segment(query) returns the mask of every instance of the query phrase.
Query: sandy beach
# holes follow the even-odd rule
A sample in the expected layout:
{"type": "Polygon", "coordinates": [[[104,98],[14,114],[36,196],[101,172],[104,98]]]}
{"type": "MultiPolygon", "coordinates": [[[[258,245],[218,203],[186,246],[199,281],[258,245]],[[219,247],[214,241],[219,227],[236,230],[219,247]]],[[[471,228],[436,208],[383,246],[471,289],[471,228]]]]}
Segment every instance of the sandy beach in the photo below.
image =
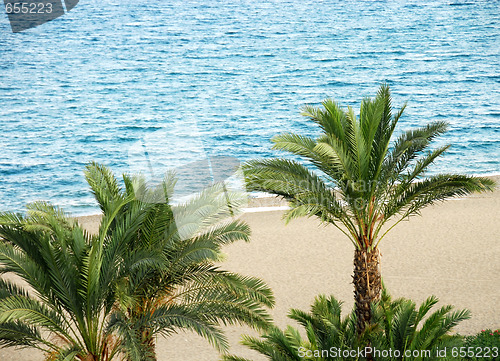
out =
{"type": "MultiPolygon", "coordinates": [[[[384,281],[393,297],[408,297],[419,303],[431,295],[436,295],[441,301],[439,305],[452,304],[458,309],[467,308],[472,312],[472,318],[460,324],[455,331],[464,334],[471,334],[487,328],[500,328],[500,320],[497,307],[500,297],[500,190],[493,193],[470,196],[463,199],[452,200],[424,209],[422,215],[401,223],[388,234],[381,244],[381,268],[384,281]]],[[[315,296],[321,293],[334,295],[344,302],[345,313],[350,312],[353,304],[353,286],[351,282],[353,247],[341,232],[331,226],[323,226],[315,219],[299,219],[285,226],[282,219],[283,210],[260,212],[248,212],[241,216],[252,228],[252,242],[234,244],[226,248],[227,260],[221,266],[229,270],[260,277],[268,283],[275,293],[276,305],[272,312],[276,324],[281,327],[291,324],[286,315],[290,308],[308,309],[315,296]]],[[[158,339],[158,360],[199,361],[215,361],[220,357],[206,341],[193,334],[182,333],[166,339],[158,339]]],[[[232,345],[232,353],[257,361],[265,360],[255,353],[238,344],[241,333],[257,334],[242,327],[229,327],[226,331],[232,345]]],[[[43,360],[42,354],[31,350],[0,349],[0,360],[30,361],[43,360]]],[[[95,230],[99,220],[99,216],[81,217],[80,222],[90,230],[95,230]]],[[[283,206],[271,200],[256,200],[253,205],[264,206],[283,206]]]]}

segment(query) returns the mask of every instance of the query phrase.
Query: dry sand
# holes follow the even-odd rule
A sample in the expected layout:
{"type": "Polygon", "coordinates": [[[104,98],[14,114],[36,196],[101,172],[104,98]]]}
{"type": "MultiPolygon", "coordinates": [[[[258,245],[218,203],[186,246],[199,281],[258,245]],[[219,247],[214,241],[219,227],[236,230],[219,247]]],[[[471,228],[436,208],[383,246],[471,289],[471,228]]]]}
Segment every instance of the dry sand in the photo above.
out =
{"type": "MultiPolygon", "coordinates": [[[[466,308],[472,311],[472,318],[460,324],[455,331],[465,334],[475,333],[484,328],[500,328],[500,315],[497,307],[500,301],[500,190],[490,194],[471,196],[465,199],[453,200],[424,209],[421,216],[401,223],[386,236],[380,247],[382,255],[381,266],[383,278],[387,287],[394,297],[408,297],[419,303],[431,295],[436,295],[441,301],[439,305],[452,304],[459,309],[466,308]]],[[[339,300],[343,300],[345,313],[351,310],[353,303],[353,286],[351,282],[353,247],[343,234],[331,226],[323,227],[314,219],[299,219],[285,226],[281,219],[283,211],[248,213],[241,216],[252,227],[252,242],[234,244],[224,249],[228,260],[221,265],[229,270],[260,277],[268,283],[275,293],[276,305],[272,312],[276,324],[281,327],[292,323],[285,317],[290,308],[308,309],[315,296],[321,293],[335,295],[339,300]]],[[[214,361],[219,359],[218,354],[202,339],[190,333],[182,333],[166,339],[158,339],[158,360],[199,361],[214,361]]],[[[265,359],[238,344],[241,333],[250,333],[246,327],[230,327],[226,331],[232,345],[232,353],[259,361],[265,359]]],[[[29,350],[0,349],[0,360],[31,361],[43,360],[42,354],[29,350]]],[[[81,222],[90,230],[95,229],[99,218],[94,216],[80,218],[81,222]]],[[[272,200],[256,200],[259,206],[278,205],[272,200]]]]}

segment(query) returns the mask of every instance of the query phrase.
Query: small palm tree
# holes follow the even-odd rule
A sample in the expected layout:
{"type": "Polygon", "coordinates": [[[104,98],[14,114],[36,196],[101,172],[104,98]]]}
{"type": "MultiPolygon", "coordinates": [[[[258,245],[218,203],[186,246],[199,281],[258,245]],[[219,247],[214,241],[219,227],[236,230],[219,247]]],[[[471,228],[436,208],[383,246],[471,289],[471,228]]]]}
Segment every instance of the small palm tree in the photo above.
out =
{"type": "MultiPolygon", "coordinates": [[[[342,360],[346,358],[341,354],[334,355],[334,352],[340,350],[355,350],[360,345],[356,330],[355,314],[351,313],[342,319],[341,310],[342,303],[332,296],[319,295],[315,299],[310,312],[306,312],[296,309],[291,309],[288,316],[304,328],[306,339],[302,338],[300,331],[289,325],[284,331],[273,325],[259,338],[244,335],[241,343],[265,356],[269,361],[290,361],[313,360],[319,361],[330,360],[342,360]]],[[[222,361],[248,361],[250,360],[232,355],[222,357],[222,361]]]]}
{"type": "Polygon", "coordinates": [[[286,221],[303,216],[316,216],[322,221],[340,229],[355,247],[353,278],[358,331],[360,335],[371,320],[370,304],[379,299],[381,287],[378,246],[388,231],[405,219],[420,212],[426,206],[449,198],[493,189],[495,183],[489,179],[455,174],[441,174],[425,177],[428,169],[450,146],[445,146],[430,151],[426,151],[434,138],[445,132],[447,125],[442,122],[434,122],[424,127],[404,132],[391,143],[394,133],[405,106],[393,114],[389,86],[381,86],[375,99],[363,99],[358,117],[352,108],[343,111],[332,99],[325,100],[320,108],[306,106],[303,114],[320,127],[321,135],[316,138],[290,133],[279,135],[272,139],[274,149],[288,152],[305,160],[308,167],[294,160],[281,158],[248,161],[243,167],[248,189],[252,191],[263,191],[281,196],[289,200],[291,208],[285,215],[286,221]]]}
{"type": "Polygon", "coordinates": [[[110,252],[113,247],[125,239],[109,238],[105,241],[98,236],[90,236],[60,210],[44,203],[36,203],[28,206],[27,216],[5,213],[0,215],[0,271],[2,275],[10,273],[25,281],[29,287],[21,287],[19,283],[0,278],[0,345],[5,346],[17,346],[37,348],[45,353],[48,360],[109,361],[119,352],[119,342],[107,328],[105,320],[111,315],[114,303],[114,283],[121,270],[113,264],[110,252]]]}
{"type": "MultiPolygon", "coordinates": [[[[376,360],[383,361],[425,360],[427,361],[457,359],[452,357],[450,350],[462,346],[463,338],[458,335],[451,335],[450,331],[460,322],[469,318],[470,313],[466,310],[454,311],[452,306],[447,305],[429,314],[430,310],[439,300],[432,295],[417,308],[413,301],[401,298],[393,301],[387,291],[383,288],[380,302],[372,304],[374,323],[364,330],[363,339],[358,338],[356,327],[356,316],[355,311],[341,319],[341,303],[332,296],[328,297],[321,295],[316,298],[309,313],[295,309],[290,310],[289,317],[303,327],[307,339],[303,339],[299,330],[289,326],[283,331],[275,326],[271,327],[259,338],[244,335],[241,343],[258,352],[271,361],[299,361],[304,360],[317,361],[364,360],[369,359],[369,354],[376,353],[376,360]],[[370,348],[365,348],[365,340],[370,342],[370,348]],[[448,349],[447,355],[441,353],[448,349]]],[[[247,359],[232,355],[222,357],[222,361],[251,361],[247,359]]]]}
{"type": "Polygon", "coordinates": [[[250,234],[248,224],[227,217],[237,211],[238,198],[229,194],[221,183],[208,188],[184,204],[172,206],[170,197],[173,193],[175,182],[172,175],[167,175],[157,188],[148,188],[143,179],[123,176],[125,188],[121,189],[116,179],[108,169],[97,164],[90,164],[86,170],[86,177],[106,219],[117,203],[122,203],[127,199],[131,200],[113,216],[114,221],[106,231],[110,234],[126,232],[120,225],[128,219],[137,219],[137,227],[123,255],[123,263],[134,265],[138,252],[152,251],[162,258],[154,267],[137,267],[128,269],[125,277],[118,282],[116,309],[109,327],[118,331],[122,338],[129,360],[155,360],[155,340],[157,335],[168,335],[180,329],[192,330],[208,340],[220,351],[228,351],[227,341],[218,324],[244,323],[259,328],[268,327],[272,320],[264,308],[273,306],[274,302],[271,290],[260,279],[243,276],[220,269],[214,262],[221,261],[221,246],[240,240],[248,241],[250,234]]]}
{"type": "Polygon", "coordinates": [[[434,360],[455,359],[450,357],[449,350],[462,346],[463,342],[462,336],[449,334],[459,322],[470,319],[470,312],[467,310],[453,311],[453,306],[447,305],[428,315],[429,311],[439,302],[438,298],[432,296],[423,302],[418,309],[413,301],[401,298],[393,301],[390,295],[383,289],[380,302],[374,306],[374,321],[382,332],[373,332],[371,344],[376,350],[398,350],[390,354],[378,356],[376,360],[399,361],[413,360],[420,359],[430,361],[434,360]],[[448,350],[448,354],[442,355],[436,351],[448,350]]]}

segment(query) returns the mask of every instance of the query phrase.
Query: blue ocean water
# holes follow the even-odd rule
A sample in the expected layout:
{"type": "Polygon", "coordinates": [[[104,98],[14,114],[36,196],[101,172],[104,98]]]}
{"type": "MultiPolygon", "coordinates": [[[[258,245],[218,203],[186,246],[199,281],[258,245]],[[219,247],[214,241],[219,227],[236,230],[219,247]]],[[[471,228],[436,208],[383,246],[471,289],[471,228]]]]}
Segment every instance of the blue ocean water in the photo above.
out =
{"type": "Polygon", "coordinates": [[[299,115],[303,104],[319,104],[327,96],[356,109],[362,97],[374,95],[382,81],[391,86],[396,107],[409,103],[400,128],[416,127],[433,120],[444,120],[450,123],[450,130],[438,143],[452,143],[453,147],[435,169],[473,174],[500,173],[500,8],[496,1],[297,1],[225,1],[205,0],[181,1],[81,0],[73,10],[60,18],[21,33],[12,33],[6,15],[0,16],[0,188],[1,210],[22,210],[28,201],[48,200],[76,214],[93,213],[97,210],[83,177],[84,164],[92,160],[108,164],[117,174],[137,169],[131,150],[150,144],[174,163],[185,164],[209,156],[231,156],[241,160],[272,156],[269,140],[275,134],[287,131],[314,134],[318,131],[299,115]]]}

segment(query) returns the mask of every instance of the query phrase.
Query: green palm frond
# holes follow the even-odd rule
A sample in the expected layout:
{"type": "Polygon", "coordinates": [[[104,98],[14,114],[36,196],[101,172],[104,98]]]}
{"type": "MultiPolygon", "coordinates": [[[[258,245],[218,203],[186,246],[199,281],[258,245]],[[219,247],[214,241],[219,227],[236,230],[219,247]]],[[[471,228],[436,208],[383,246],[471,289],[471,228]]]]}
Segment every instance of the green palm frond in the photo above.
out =
{"type": "MultiPolygon", "coordinates": [[[[244,345],[266,357],[269,361],[288,361],[311,360],[319,361],[344,360],[341,356],[337,357],[324,354],[333,349],[341,350],[354,349],[360,344],[356,333],[355,313],[351,313],[344,319],[341,314],[341,303],[332,296],[319,295],[315,299],[310,312],[294,309],[290,310],[288,317],[298,323],[305,330],[306,340],[301,337],[303,333],[293,327],[289,326],[282,330],[274,326],[269,327],[263,335],[259,338],[243,335],[241,343],[244,345]]],[[[241,360],[236,355],[222,356],[222,361],[232,361],[241,360]]]]}
{"type": "MultiPolygon", "coordinates": [[[[431,357],[425,360],[439,360],[439,356],[435,354],[436,349],[450,348],[460,345],[460,336],[450,334],[453,328],[460,322],[470,317],[470,312],[466,310],[454,311],[452,306],[448,305],[444,306],[430,314],[431,309],[438,303],[438,299],[433,295],[422,303],[418,309],[413,301],[404,299],[392,300],[385,289],[381,301],[374,305],[374,320],[379,326],[382,333],[373,333],[371,337],[372,347],[380,349],[388,349],[404,351],[408,350],[410,355],[414,350],[427,350],[431,351],[431,357]]],[[[385,360],[411,360],[415,358],[407,357],[401,351],[400,356],[381,358],[385,360]]]]}
{"type": "Polygon", "coordinates": [[[75,346],[69,347],[61,348],[54,352],[50,353],[49,359],[55,361],[72,361],[78,358],[76,357],[78,356],[82,356],[82,350],[79,348],[75,346]]]}
{"type": "Polygon", "coordinates": [[[108,209],[110,203],[119,198],[121,190],[116,179],[111,170],[104,166],[94,162],[92,162],[86,166],[85,173],[85,178],[90,187],[93,194],[104,214],[108,209]]]}
{"type": "Polygon", "coordinates": [[[268,307],[273,307],[275,301],[273,293],[267,284],[262,280],[255,277],[245,276],[234,273],[222,271],[218,271],[216,275],[217,278],[216,283],[221,285],[232,293],[237,295],[242,298],[255,301],[268,307]]]}
{"type": "Polygon", "coordinates": [[[395,186],[391,191],[392,196],[383,207],[383,212],[385,219],[379,224],[378,230],[384,224],[393,216],[397,214],[401,215],[400,220],[419,213],[424,207],[453,197],[464,196],[477,192],[492,191],[495,186],[495,182],[488,178],[449,174],[440,174],[410,184],[402,183],[395,186]]]}
{"type": "Polygon", "coordinates": [[[56,348],[52,343],[48,342],[43,338],[39,328],[20,321],[15,321],[11,322],[0,322],[0,347],[26,347],[35,348],[44,351],[56,348]]]}
{"type": "MultiPolygon", "coordinates": [[[[396,181],[408,180],[411,184],[411,181],[421,175],[421,172],[415,172],[414,179],[409,179],[405,172],[411,165],[428,147],[433,139],[446,132],[447,124],[443,122],[433,122],[424,127],[411,130],[405,132],[397,138],[391,148],[385,151],[387,152],[381,166],[379,180],[378,194],[384,194],[393,187],[396,181]]],[[[430,158],[423,170],[445,151],[449,148],[443,146],[443,151],[439,153],[434,152],[435,156],[430,158]]]]}
{"type": "Polygon", "coordinates": [[[157,333],[168,336],[169,335],[183,329],[193,331],[202,337],[206,339],[220,352],[225,352],[230,348],[226,337],[222,331],[215,323],[210,321],[210,314],[204,313],[199,311],[207,311],[202,307],[198,308],[191,305],[175,304],[177,305],[163,305],[155,309],[153,313],[143,320],[147,320],[148,328],[152,329],[153,333],[157,333]]]}
{"type": "MultiPolygon", "coordinates": [[[[302,343],[302,339],[296,330],[289,326],[283,331],[275,327],[272,328],[264,335],[262,340],[248,336],[244,336],[241,343],[249,348],[258,352],[270,360],[275,361],[298,361],[302,359],[298,354],[298,350],[302,343]]],[[[231,361],[235,356],[231,356],[222,359],[225,361],[231,361]]]]}
{"type": "MultiPolygon", "coordinates": [[[[245,164],[243,168],[247,185],[247,189],[251,191],[263,191],[283,196],[293,202],[295,202],[297,207],[301,206],[306,210],[305,205],[311,205],[311,211],[300,215],[320,215],[327,221],[332,221],[337,218],[341,218],[345,211],[332,190],[322,179],[304,166],[294,161],[283,159],[270,159],[268,160],[260,160],[250,161],[245,164]]],[[[288,219],[291,219],[299,215],[291,213],[288,219]]]]}
{"type": "Polygon", "coordinates": [[[322,159],[314,150],[317,144],[316,140],[310,137],[292,133],[285,133],[273,137],[271,141],[274,142],[273,149],[290,152],[290,153],[304,157],[310,160],[319,164],[322,162],[322,159]]]}
{"type": "MultiPolygon", "coordinates": [[[[438,301],[437,297],[431,296],[417,308],[413,301],[402,298],[393,300],[385,288],[383,288],[381,300],[373,305],[374,323],[365,329],[364,333],[359,338],[356,329],[356,315],[354,311],[343,318],[341,314],[342,303],[332,296],[319,295],[315,299],[309,312],[293,309],[289,311],[289,318],[294,319],[303,329],[303,333],[289,325],[283,330],[273,326],[269,328],[259,337],[243,336],[241,343],[271,361],[287,361],[312,360],[316,361],[365,360],[365,358],[357,355],[347,358],[339,351],[360,350],[366,351],[365,347],[368,341],[372,350],[393,350],[375,357],[376,360],[385,361],[421,360],[436,361],[440,359],[435,351],[460,346],[461,336],[449,334],[455,325],[469,317],[469,312],[465,310],[452,312],[453,306],[444,306],[429,315],[432,308],[438,301]],[[430,351],[430,357],[417,358],[412,351],[430,351]],[[305,334],[307,339],[301,337],[305,334]]],[[[237,361],[242,359],[233,355],[221,357],[223,361],[237,361]]]]}
{"type": "Polygon", "coordinates": [[[252,361],[252,360],[245,358],[240,357],[232,355],[223,356],[221,360],[226,361],[252,361]]]}

